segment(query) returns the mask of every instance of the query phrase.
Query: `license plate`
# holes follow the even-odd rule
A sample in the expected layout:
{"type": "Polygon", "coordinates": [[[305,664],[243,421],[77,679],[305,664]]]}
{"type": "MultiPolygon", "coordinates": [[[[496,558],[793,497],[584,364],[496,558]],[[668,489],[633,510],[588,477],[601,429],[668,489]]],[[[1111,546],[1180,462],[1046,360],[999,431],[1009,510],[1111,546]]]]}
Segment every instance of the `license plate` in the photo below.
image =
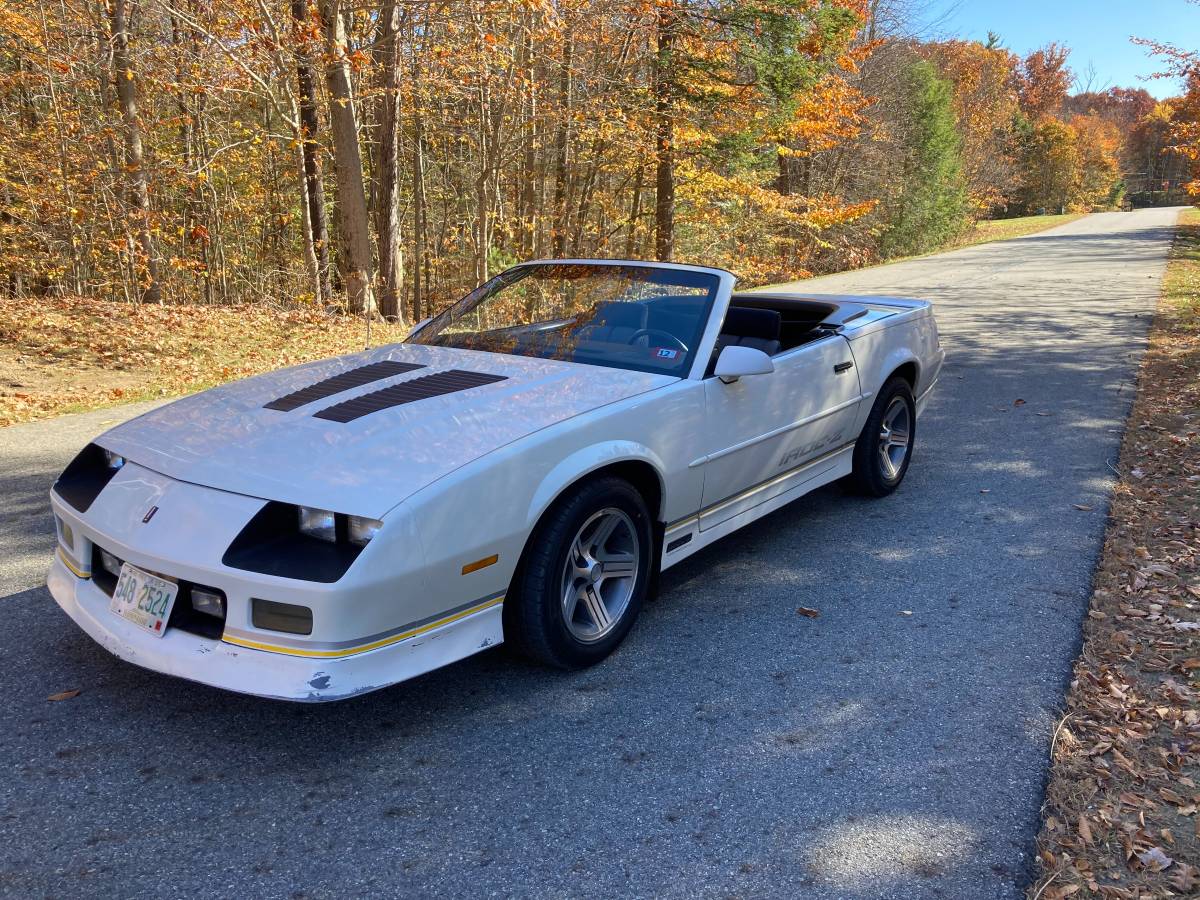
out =
{"type": "Polygon", "coordinates": [[[178,591],[178,585],[124,562],[110,604],[110,610],[120,616],[159,637],[165,632],[172,607],[178,591]]]}

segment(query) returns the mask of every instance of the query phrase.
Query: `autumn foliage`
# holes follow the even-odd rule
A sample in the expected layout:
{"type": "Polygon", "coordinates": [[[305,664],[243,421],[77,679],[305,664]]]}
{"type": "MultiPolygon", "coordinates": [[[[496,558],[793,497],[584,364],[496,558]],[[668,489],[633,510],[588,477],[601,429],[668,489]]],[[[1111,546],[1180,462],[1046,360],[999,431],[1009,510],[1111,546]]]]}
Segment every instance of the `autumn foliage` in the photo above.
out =
{"type": "Polygon", "coordinates": [[[477,3],[407,0],[351,5],[339,0],[10,0],[0,8],[0,291],[13,296],[82,296],[138,302],[312,305],[411,321],[422,318],[516,260],[552,256],[667,258],[723,266],[756,283],[863,265],[900,251],[935,248],[982,217],[1113,205],[1127,187],[1145,192],[1178,182],[1178,161],[1200,144],[1192,95],[1165,105],[1132,88],[1072,95],[1068,50],[1056,43],[1019,59],[1000,40],[917,42],[896,33],[885,4],[856,0],[486,0],[477,3]]]}

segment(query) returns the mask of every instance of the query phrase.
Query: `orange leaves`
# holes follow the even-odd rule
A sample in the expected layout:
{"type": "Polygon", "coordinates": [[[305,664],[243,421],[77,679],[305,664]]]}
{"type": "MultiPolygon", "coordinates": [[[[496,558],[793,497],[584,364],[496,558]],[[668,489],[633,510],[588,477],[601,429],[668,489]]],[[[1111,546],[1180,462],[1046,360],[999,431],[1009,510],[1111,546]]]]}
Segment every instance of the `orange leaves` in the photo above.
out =
{"type": "Polygon", "coordinates": [[[1065,101],[1073,76],[1066,63],[1070,53],[1069,48],[1053,42],[1029,54],[1021,63],[1018,92],[1022,109],[1029,118],[1035,121],[1045,116],[1057,113],[1065,101]]]}
{"type": "Polygon", "coordinates": [[[778,128],[777,139],[795,144],[790,148],[794,154],[808,155],[830,149],[858,134],[863,122],[863,113],[871,101],[839,75],[828,74],[795,100],[792,115],[778,128]]]}

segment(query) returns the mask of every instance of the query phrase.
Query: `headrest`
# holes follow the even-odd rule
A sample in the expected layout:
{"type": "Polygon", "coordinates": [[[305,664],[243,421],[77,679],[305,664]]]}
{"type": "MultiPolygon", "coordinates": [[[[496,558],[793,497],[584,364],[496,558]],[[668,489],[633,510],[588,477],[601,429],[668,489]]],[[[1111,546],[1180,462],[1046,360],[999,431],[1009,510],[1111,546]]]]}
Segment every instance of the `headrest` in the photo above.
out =
{"type": "Polygon", "coordinates": [[[634,302],[607,302],[597,304],[594,310],[593,323],[599,325],[640,328],[645,326],[647,314],[647,308],[642,303],[634,302]]]}
{"type": "Polygon", "coordinates": [[[729,306],[721,331],[725,334],[742,337],[758,338],[771,341],[779,340],[781,332],[781,316],[779,311],[746,307],[729,306]]]}

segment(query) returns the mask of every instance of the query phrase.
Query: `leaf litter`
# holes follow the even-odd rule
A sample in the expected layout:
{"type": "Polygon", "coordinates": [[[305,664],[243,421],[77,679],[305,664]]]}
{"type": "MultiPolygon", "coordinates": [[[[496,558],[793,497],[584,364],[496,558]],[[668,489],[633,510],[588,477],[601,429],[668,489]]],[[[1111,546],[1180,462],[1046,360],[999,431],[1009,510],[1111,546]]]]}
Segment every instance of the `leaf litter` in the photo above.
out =
{"type": "Polygon", "coordinates": [[[1029,889],[1029,896],[1055,900],[1073,896],[1135,900],[1196,894],[1200,889],[1200,650],[1200,492],[1195,487],[1200,474],[1200,224],[1188,224],[1178,236],[1121,451],[1120,482],[1115,489],[1106,540],[1094,584],[1091,609],[1084,623],[1084,642],[1051,751],[1051,769],[1037,851],[1040,876],[1029,889]]]}

